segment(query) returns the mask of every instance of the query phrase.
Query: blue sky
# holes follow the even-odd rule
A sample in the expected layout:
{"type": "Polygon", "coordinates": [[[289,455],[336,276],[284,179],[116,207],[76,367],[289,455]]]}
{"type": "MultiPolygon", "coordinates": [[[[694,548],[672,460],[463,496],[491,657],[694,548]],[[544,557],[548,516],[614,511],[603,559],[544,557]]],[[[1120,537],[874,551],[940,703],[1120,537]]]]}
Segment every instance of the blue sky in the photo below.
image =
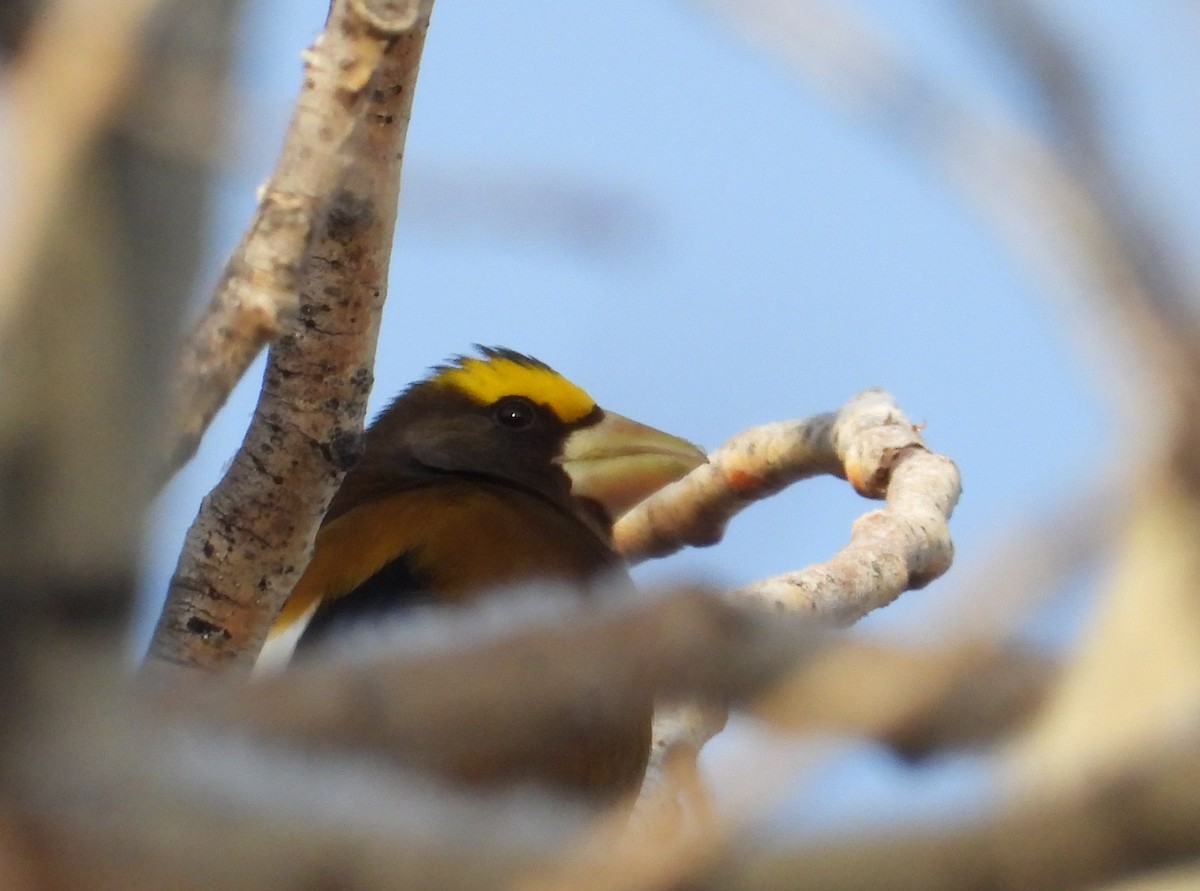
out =
{"type": "MultiPolygon", "coordinates": [[[[606,407],[713,447],[746,426],[833,409],[863,387],[886,387],[914,420],[925,421],[927,442],[960,463],[966,491],[953,521],[959,564],[949,577],[877,614],[867,626],[919,625],[927,608],[954,595],[954,576],[985,555],[997,537],[1088,484],[1118,442],[1116,422],[1078,349],[1086,318],[1066,309],[1021,267],[945,181],[871,122],[849,117],[774,58],[741,41],[722,21],[681,0],[619,0],[598,5],[545,0],[438,0],[423,62],[408,143],[390,296],[380,340],[374,410],[429,366],[475,343],[506,345],[536,355],[584,386],[606,407]]],[[[1154,214],[1175,224],[1180,241],[1200,228],[1198,94],[1200,15],[1185,0],[1056,0],[1046,5],[1080,44],[1104,89],[1105,112],[1128,175],[1154,214]]],[[[251,211],[254,188],[268,172],[299,80],[298,57],[325,18],[321,0],[254,0],[249,5],[233,96],[239,110],[229,137],[230,165],[219,186],[205,294],[251,211]]],[[[722,544],[647,568],[643,580],[685,574],[735,584],[818,561],[844,543],[852,519],[870,506],[837,480],[805,483],[737,518],[722,544]]],[[[1040,120],[1025,85],[947,0],[864,0],[856,7],[968,101],[988,103],[1025,122],[1040,120]]],[[[913,774],[871,747],[857,746],[812,785],[796,790],[784,814],[818,813],[804,825],[821,828],[908,808],[976,802],[988,792],[973,762],[956,759],[913,774]]],[[[253,407],[257,369],[219,417],[197,458],[159,502],[153,522],[149,590],[162,590],[186,526],[238,443],[253,407]]],[[[1042,638],[1064,638],[1078,611],[1059,609],[1040,628],[1042,638]]]]}

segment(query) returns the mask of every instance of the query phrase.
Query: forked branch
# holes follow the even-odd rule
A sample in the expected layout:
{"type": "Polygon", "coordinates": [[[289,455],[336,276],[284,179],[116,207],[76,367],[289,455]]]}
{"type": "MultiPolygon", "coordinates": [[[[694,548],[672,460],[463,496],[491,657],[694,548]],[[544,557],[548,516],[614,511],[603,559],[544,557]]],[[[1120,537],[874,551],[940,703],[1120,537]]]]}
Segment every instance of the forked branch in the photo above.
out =
{"type": "MultiPolygon", "coordinates": [[[[379,319],[385,297],[404,143],[430,3],[370,5],[337,0],[324,33],[308,56],[310,78],[324,82],[319,108],[299,111],[282,167],[303,162],[324,169],[301,177],[306,186],[297,193],[276,189],[262,202],[275,208],[256,219],[229,268],[239,284],[223,289],[204,325],[245,361],[278,322],[283,332],[273,346],[253,422],[225,477],[205,500],[187,538],[149,654],[155,664],[205,668],[252,664],[271,622],[305,565],[320,520],[344,473],[357,457],[370,387],[379,319]],[[327,134],[320,124],[322,110],[333,121],[327,134]],[[297,308],[283,319],[276,311],[286,303],[297,308]],[[316,140],[309,154],[303,145],[316,140]]],[[[218,380],[196,367],[185,388],[198,397],[178,403],[201,427],[213,403],[198,393],[223,394],[230,380],[218,380]]],[[[235,357],[224,348],[199,347],[192,355],[226,368],[235,357]]]]}
{"type": "Polygon", "coordinates": [[[386,52],[400,35],[411,32],[421,16],[426,22],[432,0],[386,3],[334,2],[324,31],[304,55],[305,77],[275,170],[262,189],[256,212],[228,262],[211,302],[180,349],[174,375],[160,476],[167,478],[194,454],[205,429],[255,357],[296,315],[300,307],[299,290],[312,247],[333,197],[362,154],[353,141],[368,113],[386,52]]]}

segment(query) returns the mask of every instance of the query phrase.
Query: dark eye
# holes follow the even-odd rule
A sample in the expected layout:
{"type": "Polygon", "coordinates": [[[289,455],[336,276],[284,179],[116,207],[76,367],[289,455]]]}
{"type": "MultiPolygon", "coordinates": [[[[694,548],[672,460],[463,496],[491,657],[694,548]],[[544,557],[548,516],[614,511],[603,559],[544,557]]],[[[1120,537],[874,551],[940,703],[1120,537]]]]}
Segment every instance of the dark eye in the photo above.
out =
{"type": "Polygon", "coordinates": [[[494,417],[498,423],[511,428],[518,429],[529,427],[536,420],[536,411],[534,405],[529,400],[522,397],[506,397],[496,402],[493,411],[494,417]]]}

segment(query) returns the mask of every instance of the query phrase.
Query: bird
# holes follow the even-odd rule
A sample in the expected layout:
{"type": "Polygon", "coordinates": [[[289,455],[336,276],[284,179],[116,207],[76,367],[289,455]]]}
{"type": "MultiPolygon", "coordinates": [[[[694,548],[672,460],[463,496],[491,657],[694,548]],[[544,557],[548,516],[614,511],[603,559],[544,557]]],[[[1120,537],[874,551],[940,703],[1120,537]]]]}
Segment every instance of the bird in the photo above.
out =
{"type": "MultiPolygon", "coordinates": [[[[496,589],[535,583],[556,583],[587,592],[615,582],[630,584],[625,563],[612,546],[612,524],[643,498],[708,461],[703,451],[691,443],[601,408],[587,392],[538,359],[507,348],[475,346],[478,355],[457,355],[402,392],[365,431],[361,458],[346,474],[318,530],[311,559],[272,626],[259,663],[277,661],[294,646],[297,660],[351,625],[384,620],[416,605],[463,606],[496,589]]],[[[589,799],[607,801],[637,790],[650,753],[652,704],[648,701],[623,727],[606,729],[545,764],[497,765],[495,771],[472,769],[469,783],[480,785],[532,779],[589,799]]]]}

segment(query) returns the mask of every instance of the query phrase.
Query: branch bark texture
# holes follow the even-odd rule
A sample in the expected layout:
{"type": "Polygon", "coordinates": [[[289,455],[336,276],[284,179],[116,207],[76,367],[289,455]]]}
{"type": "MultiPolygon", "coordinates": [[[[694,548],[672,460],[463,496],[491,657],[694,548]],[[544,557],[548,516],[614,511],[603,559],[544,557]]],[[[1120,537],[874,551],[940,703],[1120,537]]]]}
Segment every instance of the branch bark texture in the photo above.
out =
{"type": "MultiPolygon", "coordinates": [[[[377,10],[369,4],[338,2],[308,61],[311,76],[327,80],[336,100],[332,143],[318,134],[316,154],[329,169],[311,187],[325,186],[332,195],[311,248],[315,193],[283,193],[263,200],[274,207],[257,218],[239,254],[261,257],[262,265],[235,259],[230,268],[250,289],[229,294],[252,294],[249,310],[237,295],[218,305],[209,317],[213,331],[225,330],[231,318],[251,320],[248,330],[267,332],[279,301],[297,302],[290,289],[301,288],[296,312],[288,316],[270,356],[252,426],[224,478],[205,500],[188,535],[150,651],[152,662],[210,669],[225,665],[251,666],[271,622],[306,563],[320,519],[344,473],[358,456],[391,248],[402,153],[430,7],[377,10]],[[378,28],[377,20],[403,23],[398,34],[378,28]]],[[[289,164],[303,160],[303,143],[322,127],[314,112],[300,112],[289,164]]],[[[223,349],[205,350],[195,353],[224,365],[232,356],[223,349]]],[[[238,335],[233,340],[245,346],[255,339],[238,335]]]]}
{"type": "MultiPolygon", "coordinates": [[[[948,569],[954,553],[947,524],[962,489],[954,462],[927,449],[918,430],[883,391],[869,390],[855,396],[838,411],[802,420],[763,425],[738,435],[711,454],[709,462],[649,498],[620,520],[614,531],[617,548],[631,560],[668,554],[686,545],[707,545],[719,540],[728,521],[742,509],[796,481],[824,472],[846,478],[861,495],[888,500],[885,508],[867,513],[854,523],[850,542],[827,562],[757,582],[728,594],[730,601],[782,616],[797,616],[824,625],[848,625],[909,589],[921,587],[948,569]]],[[[685,793],[663,775],[668,764],[693,763],[705,742],[725,727],[726,711],[722,705],[664,704],[655,714],[654,749],[640,808],[654,819],[669,819],[677,793],[685,793]]]]}
{"type": "Polygon", "coordinates": [[[770,424],[744,432],[716,450],[708,463],[645,501],[619,521],[614,534],[618,549],[632,561],[668,554],[686,545],[707,545],[719,540],[729,519],[754,501],[772,495],[793,482],[824,472],[846,478],[862,496],[887,499],[887,507],[864,515],[854,525],[850,542],[832,560],[807,569],[766,579],[735,591],[732,597],[754,599],[773,608],[847,625],[908,589],[921,587],[948,569],[954,552],[946,525],[961,492],[960,476],[952,461],[927,449],[917,427],[906,418],[888,394],[872,389],[857,395],[836,413],[818,415],[806,420],[770,424]]]}
{"type": "MultiPolygon", "coordinates": [[[[399,156],[408,116],[420,47],[413,51],[411,71],[397,70],[395,61],[426,28],[432,0],[391,3],[340,0],[333,4],[327,25],[312,48],[304,54],[305,78],[275,171],[262,190],[256,214],[229,260],[213,299],[182,346],[174,374],[161,476],[169,476],[193,455],[206,428],[258,352],[293,323],[306,304],[300,295],[314,241],[320,237],[332,196],[338,195],[352,168],[363,162],[361,130],[364,120],[390,118],[399,156]]],[[[399,174],[387,172],[388,181],[399,174]]]]}

